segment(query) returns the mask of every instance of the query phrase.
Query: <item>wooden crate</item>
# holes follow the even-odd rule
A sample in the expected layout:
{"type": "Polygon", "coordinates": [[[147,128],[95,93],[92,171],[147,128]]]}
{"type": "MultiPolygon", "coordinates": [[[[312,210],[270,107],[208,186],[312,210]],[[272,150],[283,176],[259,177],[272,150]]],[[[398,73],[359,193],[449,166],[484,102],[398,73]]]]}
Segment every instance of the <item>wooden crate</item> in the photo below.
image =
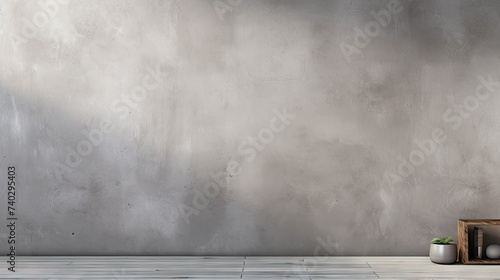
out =
{"type": "Polygon", "coordinates": [[[466,264],[500,264],[500,259],[496,259],[494,260],[485,258],[483,259],[469,259],[469,227],[473,226],[490,225],[500,225],[500,219],[460,219],[457,221],[458,233],[457,247],[458,247],[457,261],[466,264]]]}

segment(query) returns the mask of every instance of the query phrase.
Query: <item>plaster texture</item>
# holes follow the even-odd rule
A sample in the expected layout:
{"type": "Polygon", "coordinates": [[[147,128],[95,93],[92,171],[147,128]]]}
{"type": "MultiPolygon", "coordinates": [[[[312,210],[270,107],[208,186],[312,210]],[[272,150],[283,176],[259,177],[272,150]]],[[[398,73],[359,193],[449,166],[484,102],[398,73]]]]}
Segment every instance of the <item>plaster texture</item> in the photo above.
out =
{"type": "MultiPolygon", "coordinates": [[[[457,218],[497,218],[500,211],[500,103],[499,90],[500,2],[496,1],[158,1],[14,1],[0,1],[0,181],[7,182],[7,166],[16,166],[17,198],[17,254],[27,255],[428,255],[430,238],[441,235],[455,235],[457,218]]],[[[0,252],[7,253],[8,229],[0,226],[0,252]]],[[[0,216],[7,218],[7,191],[1,187],[0,216]]]]}

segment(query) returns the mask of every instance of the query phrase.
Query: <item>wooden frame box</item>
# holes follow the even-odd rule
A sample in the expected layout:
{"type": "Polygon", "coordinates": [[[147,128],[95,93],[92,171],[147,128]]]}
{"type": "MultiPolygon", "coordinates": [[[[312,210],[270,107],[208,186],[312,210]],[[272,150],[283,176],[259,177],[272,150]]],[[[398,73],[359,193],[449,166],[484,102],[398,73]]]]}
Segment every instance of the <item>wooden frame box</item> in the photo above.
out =
{"type": "Polygon", "coordinates": [[[500,259],[486,259],[488,258],[480,259],[470,259],[469,248],[469,227],[473,226],[490,225],[500,225],[500,219],[460,219],[457,221],[458,233],[457,242],[458,252],[457,257],[457,261],[461,262],[464,264],[500,264],[500,259]]]}

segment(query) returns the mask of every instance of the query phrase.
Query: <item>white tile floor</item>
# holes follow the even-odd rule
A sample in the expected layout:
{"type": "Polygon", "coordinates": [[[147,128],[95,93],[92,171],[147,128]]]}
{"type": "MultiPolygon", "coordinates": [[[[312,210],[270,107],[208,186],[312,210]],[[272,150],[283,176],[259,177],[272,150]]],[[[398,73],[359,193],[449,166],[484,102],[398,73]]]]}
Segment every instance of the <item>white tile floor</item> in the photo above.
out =
{"type": "Polygon", "coordinates": [[[174,279],[178,278],[189,279],[500,279],[500,266],[490,265],[477,266],[473,265],[439,265],[431,263],[427,257],[320,257],[316,258],[312,257],[75,257],[21,257],[16,260],[16,273],[8,271],[7,257],[1,257],[0,269],[0,279],[174,279]]]}

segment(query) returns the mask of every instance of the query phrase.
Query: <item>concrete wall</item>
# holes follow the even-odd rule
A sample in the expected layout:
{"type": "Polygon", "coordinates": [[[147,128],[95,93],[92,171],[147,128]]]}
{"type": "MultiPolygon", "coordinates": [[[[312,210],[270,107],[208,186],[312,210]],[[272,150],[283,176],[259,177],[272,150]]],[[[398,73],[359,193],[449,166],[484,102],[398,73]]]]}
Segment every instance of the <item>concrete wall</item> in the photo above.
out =
{"type": "MultiPolygon", "coordinates": [[[[456,235],[456,218],[498,218],[500,190],[500,106],[499,7],[499,1],[202,1],[39,1],[0,1],[0,181],[7,182],[7,166],[16,166],[17,254],[49,255],[66,254],[144,254],[373,255],[426,255],[430,238],[440,235],[456,235]]],[[[7,219],[7,189],[2,186],[0,206],[2,219],[7,219]]],[[[4,225],[0,229],[0,251],[6,252],[9,233],[4,225]]]]}

